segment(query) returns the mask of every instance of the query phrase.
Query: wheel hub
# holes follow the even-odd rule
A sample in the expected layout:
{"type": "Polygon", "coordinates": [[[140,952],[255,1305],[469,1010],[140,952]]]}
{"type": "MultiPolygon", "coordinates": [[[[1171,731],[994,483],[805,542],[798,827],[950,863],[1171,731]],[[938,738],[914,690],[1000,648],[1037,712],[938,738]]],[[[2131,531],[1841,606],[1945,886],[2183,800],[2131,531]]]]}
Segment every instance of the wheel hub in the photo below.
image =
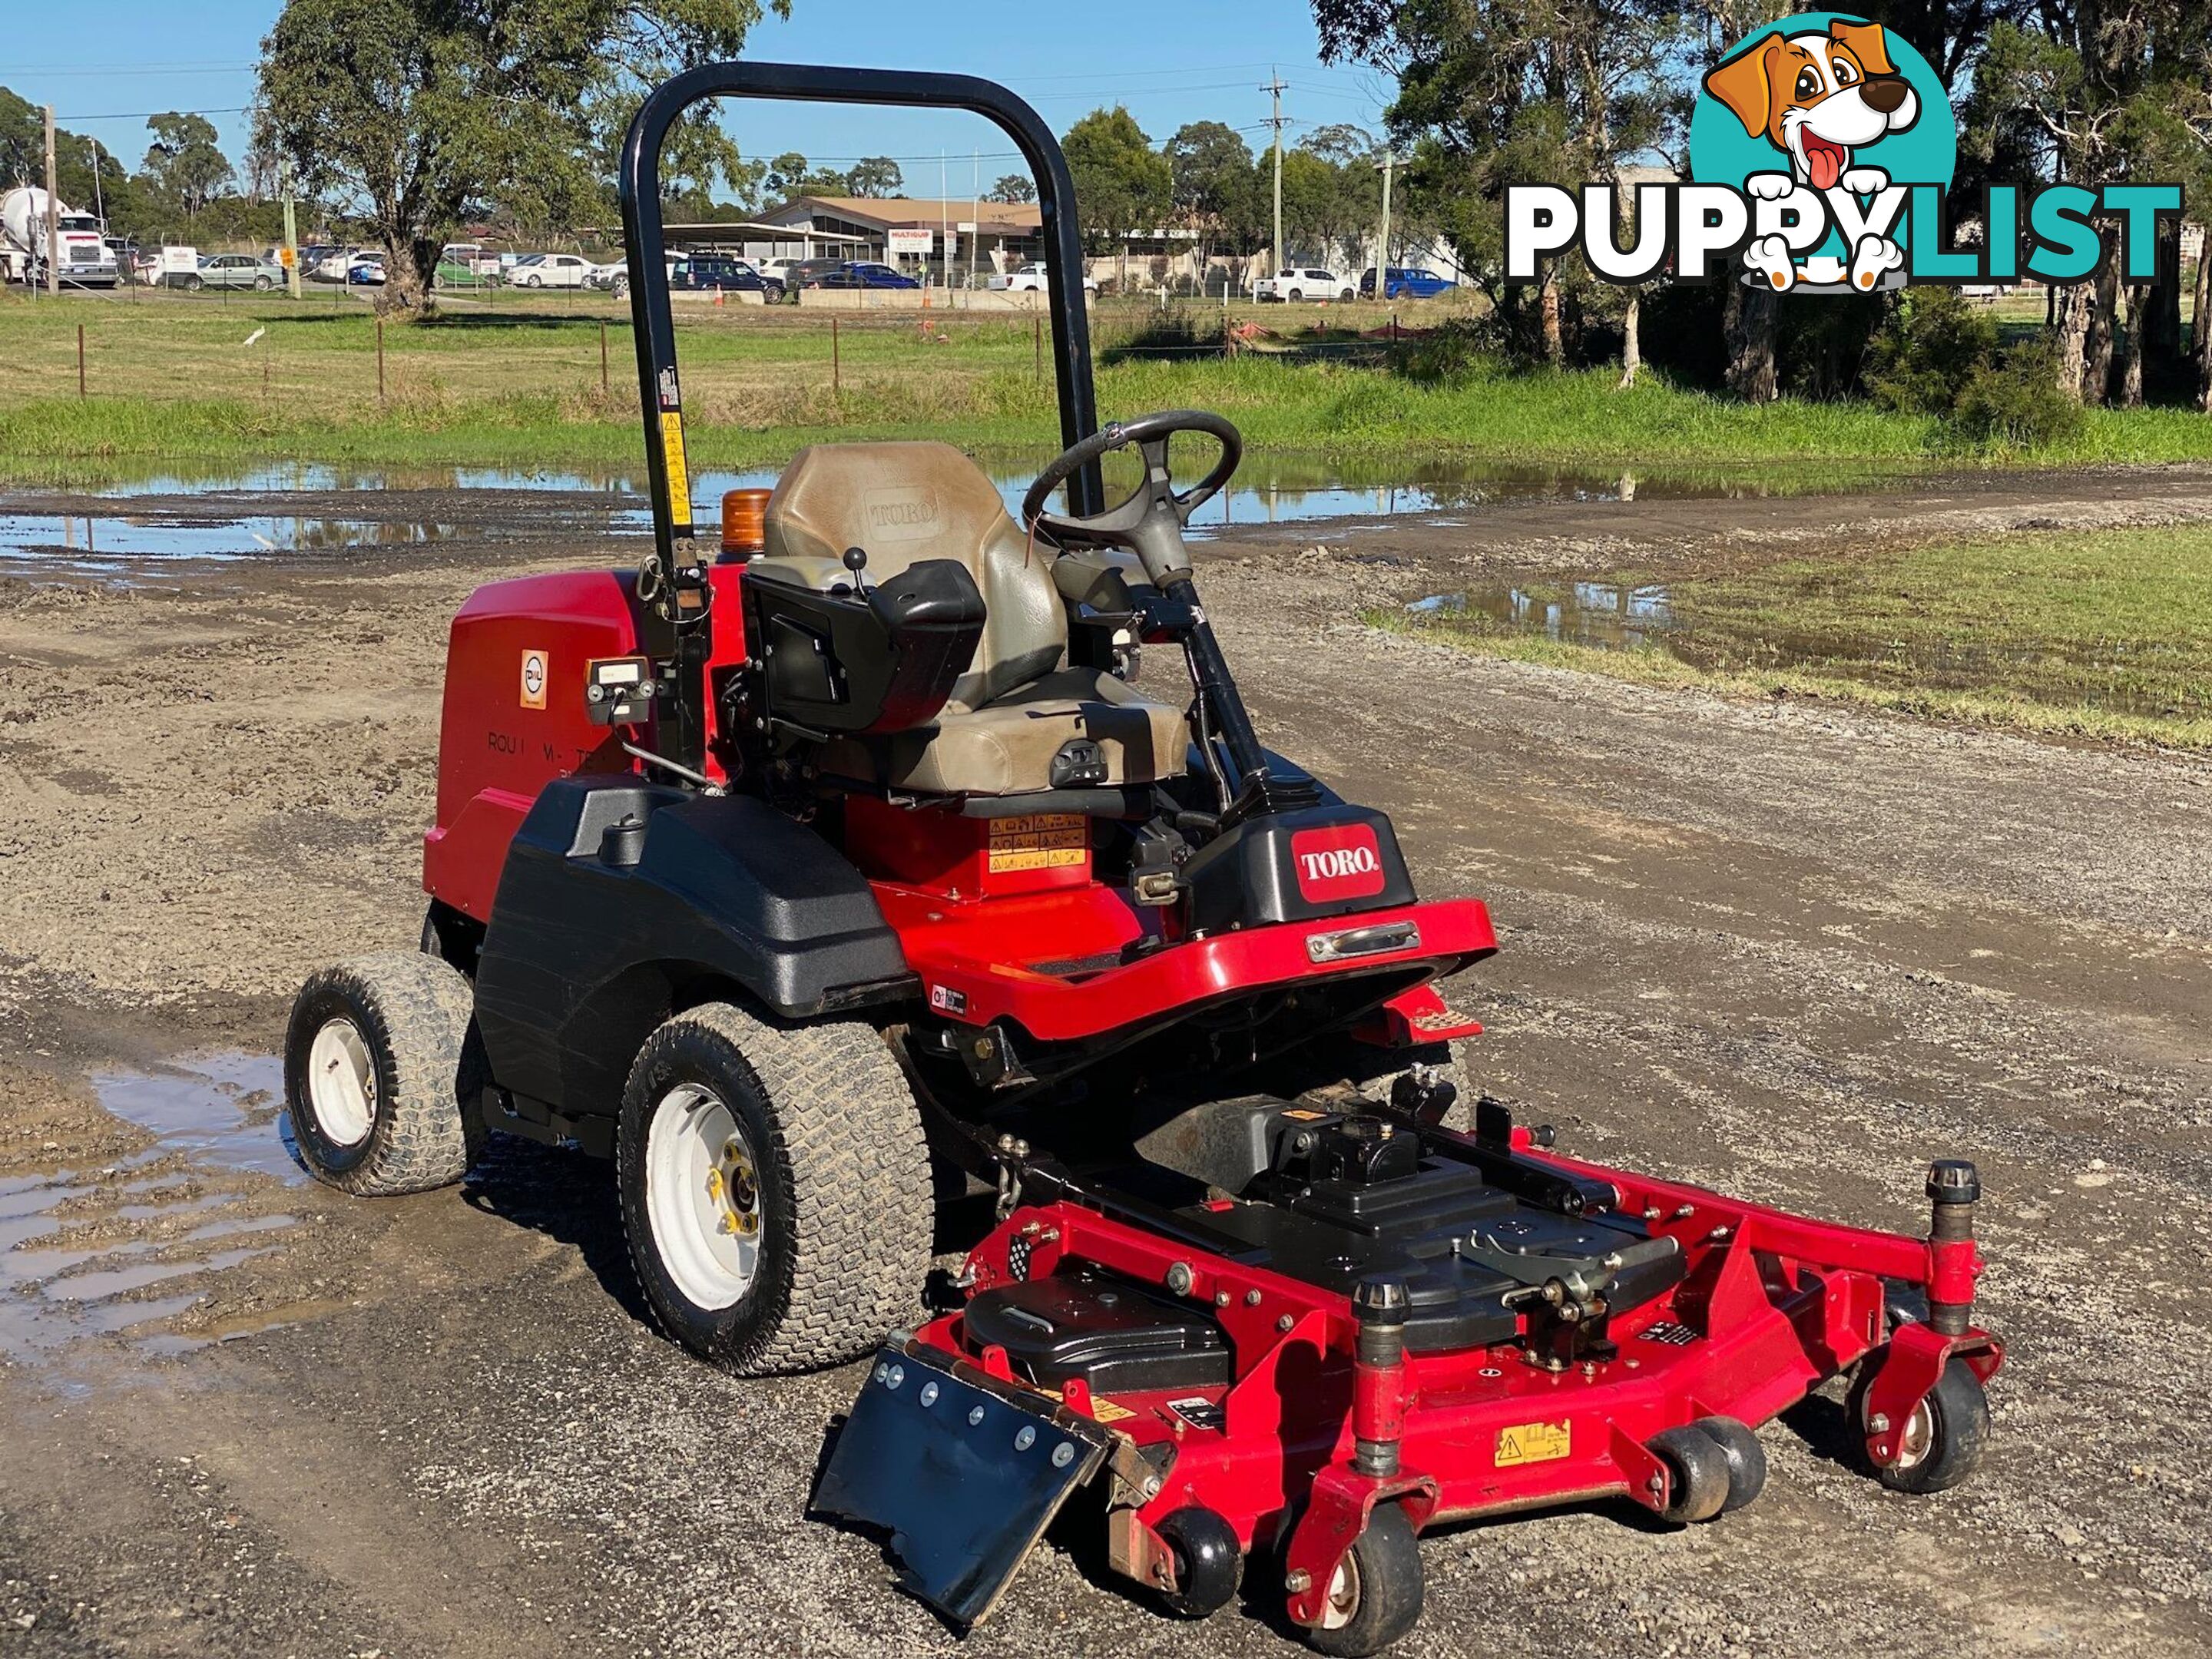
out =
{"type": "Polygon", "coordinates": [[[719,1212],[718,1231],[747,1240],[757,1236],[760,1227],[759,1189],[757,1174],[743,1141],[733,1135],[724,1142],[715,1164],[708,1173],[705,1184],[708,1199],[719,1212]]]}

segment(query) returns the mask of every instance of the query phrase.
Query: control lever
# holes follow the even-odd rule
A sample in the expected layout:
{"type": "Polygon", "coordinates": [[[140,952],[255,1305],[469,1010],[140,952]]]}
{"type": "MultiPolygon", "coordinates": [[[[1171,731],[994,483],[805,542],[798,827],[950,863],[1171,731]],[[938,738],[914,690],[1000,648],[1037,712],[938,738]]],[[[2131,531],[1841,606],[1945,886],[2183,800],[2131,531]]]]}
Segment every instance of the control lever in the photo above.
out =
{"type": "Polygon", "coordinates": [[[868,556],[865,550],[858,546],[848,547],[842,556],[842,564],[853,575],[856,592],[864,595],[870,590],[864,575],[868,556]]]}

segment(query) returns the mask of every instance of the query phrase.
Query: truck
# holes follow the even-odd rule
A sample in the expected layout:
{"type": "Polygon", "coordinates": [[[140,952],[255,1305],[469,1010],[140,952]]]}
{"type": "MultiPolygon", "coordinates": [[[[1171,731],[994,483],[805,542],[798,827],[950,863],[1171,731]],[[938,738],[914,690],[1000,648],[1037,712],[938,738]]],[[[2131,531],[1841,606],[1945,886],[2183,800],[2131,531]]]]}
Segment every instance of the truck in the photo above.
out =
{"type": "Polygon", "coordinates": [[[0,196],[0,265],[8,281],[34,284],[46,281],[51,204],[60,279],[74,286],[113,287],[118,279],[115,252],[104,242],[104,226],[95,216],[76,211],[39,187],[18,186],[0,196]]]}

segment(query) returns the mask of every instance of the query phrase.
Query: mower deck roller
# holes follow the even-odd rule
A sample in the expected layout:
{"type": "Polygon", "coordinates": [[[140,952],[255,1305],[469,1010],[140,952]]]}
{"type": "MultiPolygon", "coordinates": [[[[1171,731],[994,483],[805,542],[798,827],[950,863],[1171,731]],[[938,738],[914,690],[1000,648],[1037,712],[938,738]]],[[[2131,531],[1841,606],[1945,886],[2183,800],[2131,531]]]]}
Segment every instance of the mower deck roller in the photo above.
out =
{"type": "Polygon", "coordinates": [[[422,954],[352,958],[308,980],[287,1033],[287,1090],[303,1157],[323,1180],[366,1196],[458,1181],[492,1131],[610,1157],[637,1280],[659,1327],[709,1363],[747,1375],[873,1360],[824,1462],[816,1506],[887,1535],[908,1588],[960,1624],[987,1616],[1048,1525],[1102,1525],[1113,1565],[1187,1615],[1263,1587],[1323,1652],[1374,1653],[1419,1616],[1422,1531],[1477,1515],[1613,1496],[1690,1524],[1750,1503],[1765,1478],[1756,1427],[1843,1373],[1867,1469],[1900,1492],[1955,1485],[1979,1456],[1999,1345],[1974,1324],[1973,1170],[1938,1163],[1926,1239],[1839,1227],[1570,1159],[1489,1098],[1462,1109],[1448,1045],[1480,1033],[1437,989],[1498,949],[1482,902],[1421,900],[1391,825],[1266,747],[1206,615],[1183,526],[1235,471],[1242,439],[1218,415],[1176,410],[1097,426],[1071,187],[1049,130],[1018,98],[969,77],[748,64],[696,70],[647,97],[623,149],[621,180],[656,537],[639,569],[532,576],[481,588],[456,617],[449,647],[422,954]],[[820,446],[796,455],[757,517],[715,550],[695,533],[659,216],[660,144],[687,107],[718,94],[963,107],[1004,127],[1037,174],[1064,443],[1014,516],[970,459],[941,443],[820,446]],[[919,1304],[946,1167],[998,1204],[933,1318],[919,1304]],[[1101,464],[1133,450],[1141,479],[1109,507],[1101,464]],[[1926,1318],[1896,1322],[1889,1291],[1924,1291],[1926,1318]],[[1195,484],[1174,477],[1194,447],[1212,458],[1195,484]]]}

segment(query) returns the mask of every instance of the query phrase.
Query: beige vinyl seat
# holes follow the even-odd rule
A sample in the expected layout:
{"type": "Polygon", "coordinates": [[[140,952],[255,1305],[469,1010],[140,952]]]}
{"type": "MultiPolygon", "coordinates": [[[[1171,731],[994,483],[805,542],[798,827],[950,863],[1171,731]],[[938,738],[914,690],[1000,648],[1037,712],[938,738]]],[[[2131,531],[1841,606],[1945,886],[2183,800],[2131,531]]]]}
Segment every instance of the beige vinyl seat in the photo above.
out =
{"type": "Polygon", "coordinates": [[[801,451],[784,471],[766,507],[761,574],[824,590],[853,580],[841,562],[846,548],[866,551],[866,578],[882,581],[921,560],[953,559],[967,567],[985,601],[987,621],[972,662],[932,725],[873,739],[839,738],[824,747],[823,770],[916,793],[1003,796],[1049,789],[1052,757],[1071,739],[1089,738],[1103,751],[1109,787],[1146,784],[1182,772],[1190,737],[1182,714],[1100,671],[1062,665],[1068,641],[1067,611],[1052,577],[1053,549],[1031,545],[987,476],[955,447],[938,441],[816,445],[801,451]]]}

